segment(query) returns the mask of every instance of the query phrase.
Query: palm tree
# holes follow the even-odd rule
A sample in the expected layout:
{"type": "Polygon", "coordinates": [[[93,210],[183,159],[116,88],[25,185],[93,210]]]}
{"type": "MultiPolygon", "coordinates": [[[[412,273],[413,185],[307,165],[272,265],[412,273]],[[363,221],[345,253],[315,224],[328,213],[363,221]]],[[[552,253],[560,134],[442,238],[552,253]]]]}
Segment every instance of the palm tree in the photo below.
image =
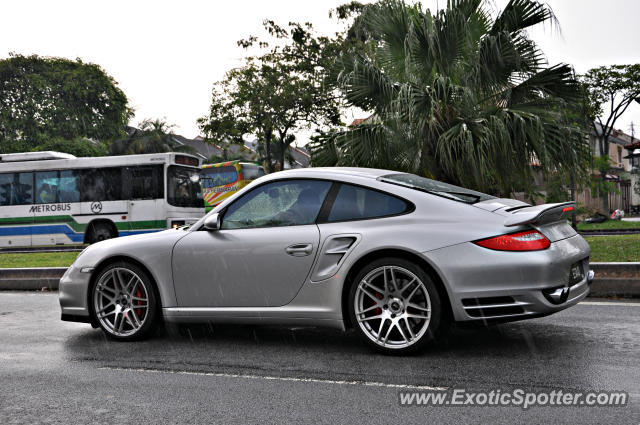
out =
{"type": "Polygon", "coordinates": [[[420,4],[408,5],[398,0],[384,0],[364,7],[349,32],[352,46],[335,61],[334,80],[350,105],[374,113],[368,121],[346,130],[327,133],[311,146],[313,165],[349,165],[387,168],[410,172],[483,190],[500,191],[505,195],[531,181],[531,163],[537,163],[546,171],[583,169],[588,148],[584,131],[571,117],[580,116],[583,96],[571,67],[565,64],[548,66],[542,53],[527,35],[526,29],[546,21],[555,22],[551,10],[543,4],[529,0],[513,0],[493,19],[480,0],[450,0],[446,9],[435,12],[423,11],[420,4]]]}
{"type": "Polygon", "coordinates": [[[139,129],[133,129],[126,138],[116,141],[109,146],[109,153],[113,155],[126,155],[152,153],[173,152],[196,153],[192,147],[180,144],[175,141],[173,131],[173,126],[160,119],[153,120],[149,119],[144,119],[139,125],[139,129]]]}

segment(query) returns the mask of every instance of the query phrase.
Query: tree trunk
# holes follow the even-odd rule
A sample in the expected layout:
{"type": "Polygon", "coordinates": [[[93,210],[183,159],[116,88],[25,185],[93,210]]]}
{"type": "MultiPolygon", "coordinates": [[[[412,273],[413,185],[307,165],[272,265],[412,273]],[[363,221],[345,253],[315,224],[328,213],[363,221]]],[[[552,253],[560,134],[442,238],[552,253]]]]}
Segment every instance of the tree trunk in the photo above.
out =
{"type": "Polygon", "coordinates": [[[285,151],[286,147],[284,142],[281,138],[280,143],[280,148],[279,157],[280,169],[281,171],[285,169],[284,165],[285,163],[285,151]]]}
{"type": "MultiPolygon", "coordinates": [[[[609,192],[607,191],[608,192],[603,191],[602,195],[601,193],[602,199],[602,206],[605,214],[608,215],[610,214],[609,207],[610,209],[609,200],[609,192]]],[[[603,173],[601,177],[604,183],[606,183],[606,173],[607,172],[603,173]]],[[[603,187],[606,187],[605,186],[603,183],[603,187]]]]}
{"type": "Polygon", "coordinates": [[[272,130],[271,128],[267,128],[265,132],[265,150],[267,173],[271,173],[273,172],[272,168],[271,153],[271,145],[270,145],[272,137],[272,130]]]}

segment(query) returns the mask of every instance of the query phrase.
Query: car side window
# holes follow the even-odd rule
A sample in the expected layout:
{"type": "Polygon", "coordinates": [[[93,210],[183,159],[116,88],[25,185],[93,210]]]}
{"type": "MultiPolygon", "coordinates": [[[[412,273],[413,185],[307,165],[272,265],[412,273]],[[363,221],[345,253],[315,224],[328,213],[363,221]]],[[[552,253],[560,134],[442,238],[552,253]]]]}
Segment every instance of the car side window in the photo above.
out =
{"type": "Polygon", "coordinates": [[[300,225],[313,224],[316,219],[331,185],[329,181],[311,180],[284,180],[270,183],[257,187],[230,205],[223,218],[221,229],[232,229],[300,225]]]}
{"type": "Polygon", "coordinates": [[[347,184],[342,184],[328,217],[329,222],[364,219],[374,218],[400,214],[405,212],[409,209],[409,205],[404,201],[396,197],[372,190],[347,184]]]}

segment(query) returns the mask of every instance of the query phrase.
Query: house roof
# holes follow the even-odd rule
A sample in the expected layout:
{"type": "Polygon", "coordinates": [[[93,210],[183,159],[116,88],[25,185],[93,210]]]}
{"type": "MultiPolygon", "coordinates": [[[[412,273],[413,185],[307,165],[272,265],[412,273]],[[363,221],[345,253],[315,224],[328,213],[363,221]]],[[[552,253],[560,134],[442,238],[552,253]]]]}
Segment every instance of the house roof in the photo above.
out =
{"type": "Polygon", "coordinates": [[[626,149],[631,151],[636,149],[640,149],[640,140],[635,140],[637,141],[628,144],[624,146],[625,148],[626,149]]]}
{"type": "Polygon", "coordinates": [[[207,159],[214,155],[218,156],[222,156],[222,149],[214,145],[207,143],[201,138],[189,139],[183,136],[179,135],[172,135],[173,139],[179,144],[189,146],[195,150],[199,156],[206,160],[207,159]]]}
{"type": "MultiPolygon", "coordinates": [[[[620,130],[613,129],[609,137],[609,142],[625,146],[631,140],[630,136],[620,130]]],[[[591,134],[599,136],[603,135],[603,130],[604,126],[601,125],[595,121],[594,125],[597,130],[597,134],[592,127],[591,134]]]]}
{"type": "Polygon", "coordinates": [[[310,155],[308,151],[304,147],[300,147],[290,146],[289,150],[291,155],[296,163],[299,167],[306,168],[310,166],[310,155]]]}
{"type": "Polygon", "coordinates": [[[348,125],[348,127],[353,127],[363,123],[371,122],[370,121],[374,116],[376,114],[372,114],[365,118],[357,118],[353,120],[351,124],[348,125]]]}
{"type": "Polygon", "coordinates": [[[365,121],[366,121],[367,118],[356,118],[358,119],[354,119],[349,126],[350,127],[352,127],[360,124],[365,121]]]}

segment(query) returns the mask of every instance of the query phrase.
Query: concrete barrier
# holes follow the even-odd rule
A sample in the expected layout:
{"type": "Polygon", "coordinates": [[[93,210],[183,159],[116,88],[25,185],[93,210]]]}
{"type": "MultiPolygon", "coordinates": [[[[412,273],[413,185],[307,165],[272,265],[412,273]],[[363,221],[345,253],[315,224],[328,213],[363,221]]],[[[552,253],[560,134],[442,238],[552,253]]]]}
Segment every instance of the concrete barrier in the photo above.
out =
{"type": "Polygon", "coordinates": [[[609,297],[640,298],[640,262],[591,262],[590,267],[595,273],[595,279],[591,287],[590,296],[595,297],[609,297]]]}
{"type": "Polygon", "coordinates": [[[0,269],[0,290],[40,290],[44,288],[51,290],[57,290],[60,279],[66,270],[66,267],[60,267],[46,268],[8,268],[0,269]]]}
{"type": "MultiPolygon", "coordinates": [[[[604,263],[594,262],[589,265],[595,273],[595,280],[591,286],[590,297],[611,297],[640,298],[640,262],[616,263],[604,263]]],[[[55,268],[16,268],[0,269],[0,290],[40,290],[44,288],[51,290],[58,289],[59,280],[64,273],[66,267],[57,267],[55,268]]]]}

